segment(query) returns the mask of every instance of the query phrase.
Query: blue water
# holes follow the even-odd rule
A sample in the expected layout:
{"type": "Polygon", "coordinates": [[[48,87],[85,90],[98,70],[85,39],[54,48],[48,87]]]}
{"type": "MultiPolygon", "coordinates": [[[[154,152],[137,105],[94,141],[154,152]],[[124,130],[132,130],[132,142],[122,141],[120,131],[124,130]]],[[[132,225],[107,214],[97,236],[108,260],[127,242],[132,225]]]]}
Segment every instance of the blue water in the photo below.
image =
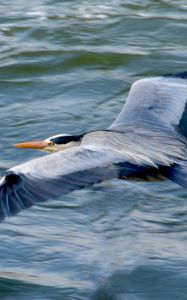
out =
{"type": "MultiPolygon", "coordinates": [[[[115,0],[92,1],[24,0],[0,0],[0,9],[0,173],[16,164],[44,154],[30,150],[15,149],[11,145],[17,142],[47,137],[59,133],[80,133],[90,130],[107,128],[115,118],[125,101],[129,87],[134,80],[150,75],[156,75],[187,70],[186,50],[187,46],[187,1],[164,0],[160,1],[147,0],[143,1],[115,0]]],[[[0,300],[90,300],[160,300],[187,300],[187,190],[168,181],[160,183],[137,183],[114,180],[64,196],[59,201],[51,201],[32,208],[0,224],[0,300]]]]}

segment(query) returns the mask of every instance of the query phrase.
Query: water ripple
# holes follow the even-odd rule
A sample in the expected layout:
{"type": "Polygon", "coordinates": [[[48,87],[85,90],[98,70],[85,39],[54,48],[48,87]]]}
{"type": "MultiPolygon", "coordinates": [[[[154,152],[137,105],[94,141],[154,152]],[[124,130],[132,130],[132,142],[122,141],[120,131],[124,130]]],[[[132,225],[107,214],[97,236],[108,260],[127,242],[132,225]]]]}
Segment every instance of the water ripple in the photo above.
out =
{"type": "MultiPolygon", "coordinates": [[[[11,145],[19,141],[48,137],[61,132],[78,133],[94,129],[107,128],[121,109],[131,83],[140,77],[168,73],[187,69],[186,60],[186,34],[187,28],[186,1],[166,0],[125,1],[121,0],[96,0],[60,1],[56,0],[8,1],[2,0],[0,4],[0,107],[1,111],[0,128],[0,170],[2,174],[9,166],[45,154],[13,149],[11,145]]],[[[6,300],[27,300],[118,299],[157,299],[161,300],[186,299],[186,263],[187,217],[186,190],[169,182],[157,183],[133,183],[114,180],[83,191],[77,191],[55,202],[51,201],[24,212],[17,216],[1,224],[1,237],[0,298],[6,300]]]]}

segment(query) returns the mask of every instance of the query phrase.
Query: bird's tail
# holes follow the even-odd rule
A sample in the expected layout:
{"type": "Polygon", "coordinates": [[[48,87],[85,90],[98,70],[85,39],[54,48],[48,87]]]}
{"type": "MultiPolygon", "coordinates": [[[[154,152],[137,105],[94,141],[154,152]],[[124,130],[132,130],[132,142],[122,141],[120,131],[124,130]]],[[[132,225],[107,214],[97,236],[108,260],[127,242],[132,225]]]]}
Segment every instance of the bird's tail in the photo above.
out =
{"type": "Polygon", "coordinates": [[[171,167],[164,172],[164,176],[170,180],[182,186],[187,188],[187,156],[186,154],[186,158],[180,162],[181,163],[175,165],[172,167],[171,167]]]}

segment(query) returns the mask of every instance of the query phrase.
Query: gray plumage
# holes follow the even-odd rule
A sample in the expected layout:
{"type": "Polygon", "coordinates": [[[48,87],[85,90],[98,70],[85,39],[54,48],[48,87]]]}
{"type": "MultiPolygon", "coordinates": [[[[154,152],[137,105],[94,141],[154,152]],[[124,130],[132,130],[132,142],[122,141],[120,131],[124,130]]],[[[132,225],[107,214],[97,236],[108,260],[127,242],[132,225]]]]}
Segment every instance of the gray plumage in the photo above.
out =
{"type": "Polygon", "coordinates": [[[187,89],[187,72],[172,75],[138,80],[132,86],[125,104],[119,115],[110,127],[106,130],[97,131],[83,134],[79,145],[27,162],[12,168],[7,171],[0,181],[0,219],[16,214],[21,210],[31,206],[38,202],[45,201],[81,188],[87,187],[95,183],[114,178],[133,179],[145,179],[153,177],[157,178],[166,177],[184,186],[187,186],[186,174],[186,135],[187,120],[186,111],[187,89]]]}

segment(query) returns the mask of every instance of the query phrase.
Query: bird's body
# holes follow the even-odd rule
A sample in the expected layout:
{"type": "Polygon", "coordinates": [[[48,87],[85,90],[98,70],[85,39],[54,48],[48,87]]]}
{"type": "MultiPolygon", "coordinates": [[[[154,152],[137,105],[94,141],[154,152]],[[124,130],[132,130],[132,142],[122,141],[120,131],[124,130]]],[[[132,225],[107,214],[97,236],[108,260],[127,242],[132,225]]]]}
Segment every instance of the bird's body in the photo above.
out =
{"type": "Polygon", "coordinates": [[[23,209],[31,206],[36,203],[68,193],[74,190],[83,188],[102,181],[115,178],[124,179],[147,180],[158,180],[168,178],[182,185],[187,187],[187,157],[186,153],[187,121],[187,72],[177,74],[139,80],[133,84],[126,102],[120,114],[108,129],[90,132],[79,135],[60,135],[49,138],[44,141],[17,144],[17,147],[41,149],[57,153],[35,159],[12,168],[7,171],[0,181],[0,219],[13,215],[23,209]]]}

